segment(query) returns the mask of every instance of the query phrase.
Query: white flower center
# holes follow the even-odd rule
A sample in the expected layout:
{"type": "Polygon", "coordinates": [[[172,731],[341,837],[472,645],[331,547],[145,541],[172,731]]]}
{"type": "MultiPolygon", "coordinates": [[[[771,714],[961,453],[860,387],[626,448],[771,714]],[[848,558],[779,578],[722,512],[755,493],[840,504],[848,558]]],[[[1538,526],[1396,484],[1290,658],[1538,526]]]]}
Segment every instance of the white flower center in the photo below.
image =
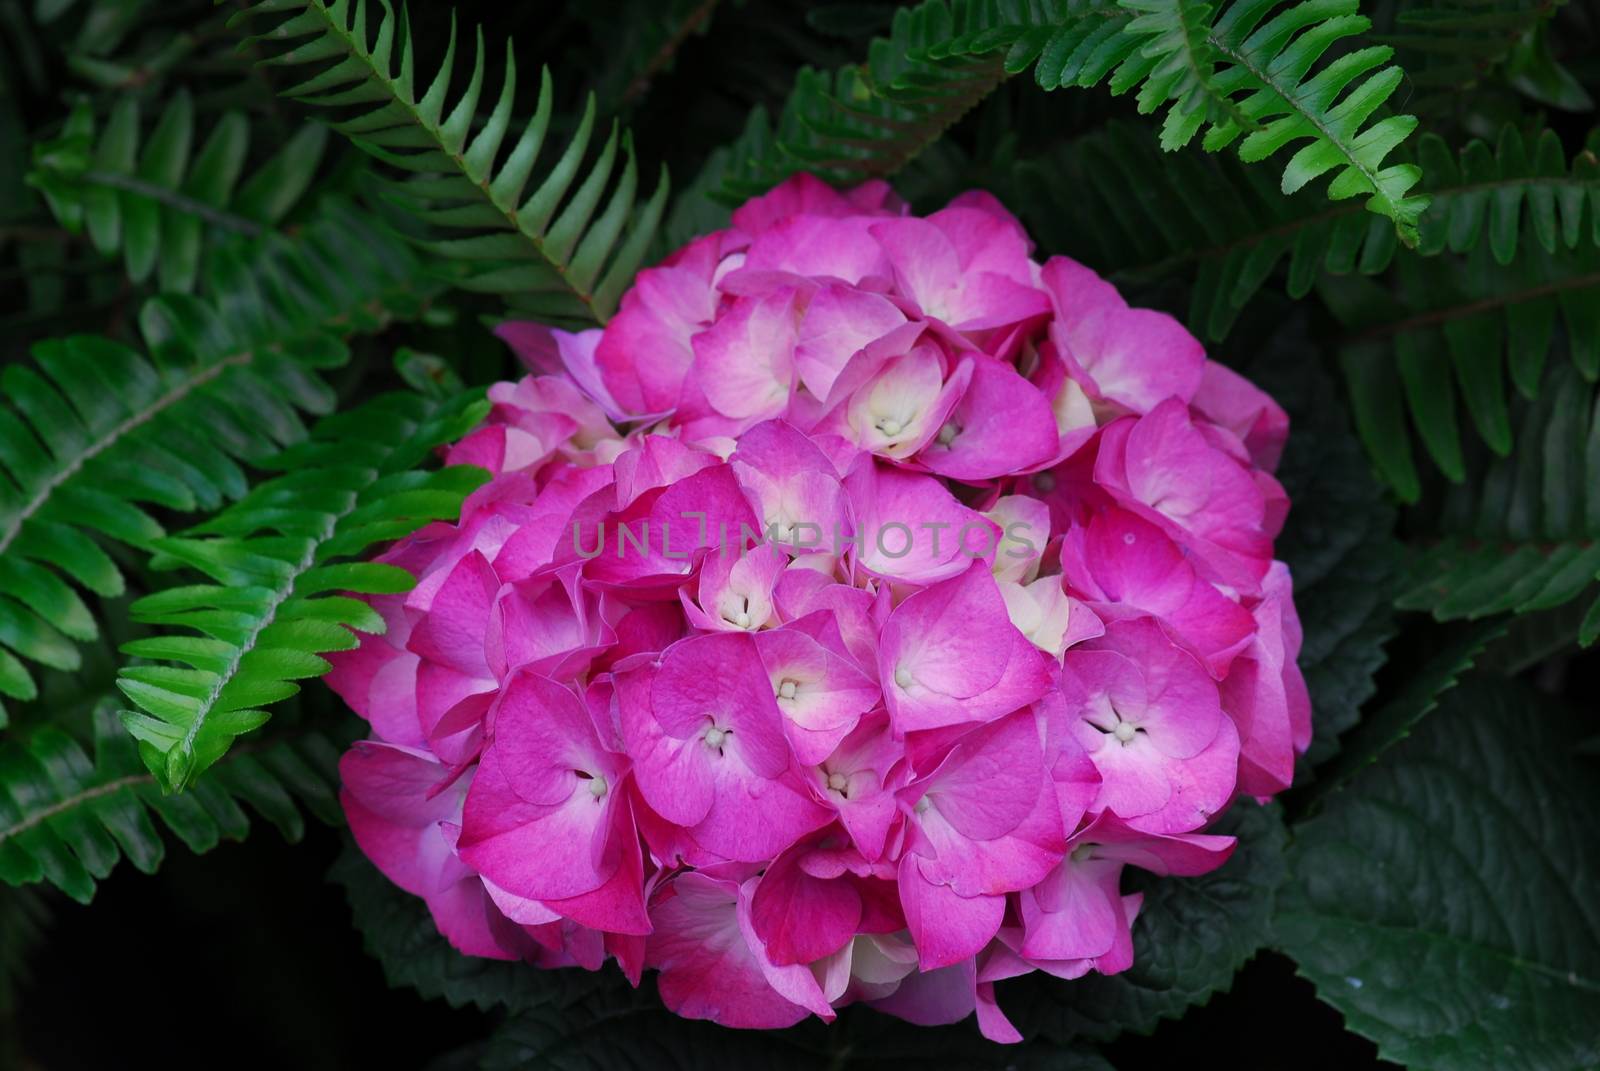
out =
{"type": "Polygon", "coordinates": [[[751,627],[752,617],[750,610],[750,601],[748,596],[737,596],[732,605],[724,608],[722,615],[724,620],[740,629],[747,629],[751,627]]]}
{"type": "Polygon", "coordinates": [[[917,802],[914,806],[914,811],[919,815],[925,813],[932,805],[930,797],[924,794],[917,802]]]}
{"type": "Polygon", "coordinates": [[[604,776],[596,774],[588,781],[588,789],[594,799],[598,801],[606,795],[608,791],[608,784],[604,776]]]}
{"type": "Polygon", "coordinates": [[[895,684],[902,689],[906,689],[910,687],[913,682],[913,677],[909,670],[903,666],[896,668],[894,675],[895,684]]]}
{"type": "Polygon", "coordinates": [[[731,734],[731,730],[724,730],[714,725],[707,729],[704,735],[704,741],[709,748],[721,750],[726,740],[731,734]]]}
{"type": "Polygon", "coordinates": [[[1137,728],[1133,723],[1126,721],[1119,721],[1113,730],[1113,734],[1120,743],[1127,744],[1133,740],[1137,732],[1137,728]]]}
{"type": "Polygon", "coordinates": [[[780,684],[778,690],[778,697],[785,699],[794,699],[797,693],[797,682],[790,679],[785,679],[780,684]]]}
{"type": "Polygon", "coordinates": [[[842,792],[846,787],[848,783],[847,777],[841,773],[835,772],[829,774],[827,780],[827,785],[829,789],[842,792]]]}
{"type": "Polygon", "coordinates": [[[958,435],[961,429],[953,422],[948,422],[941,427],[937,437],[940,444],[948,447],[958,435]]]}
{"type": "Polygon", "coordinates": [[[883,435],[891,438],[899,434],[904,429],[901,421],[893,417],[884,417],[876,422],[876,426],[883,435]]]}

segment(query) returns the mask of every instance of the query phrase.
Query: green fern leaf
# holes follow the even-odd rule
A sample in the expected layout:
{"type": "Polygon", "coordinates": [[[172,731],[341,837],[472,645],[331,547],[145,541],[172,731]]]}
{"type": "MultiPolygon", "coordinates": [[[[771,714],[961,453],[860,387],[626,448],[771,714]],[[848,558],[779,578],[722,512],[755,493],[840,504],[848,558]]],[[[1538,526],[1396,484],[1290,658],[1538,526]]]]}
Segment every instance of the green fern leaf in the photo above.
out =
{"type": "MultiPolygon", "coordinates": [[[[1297,300],[1310,292],[1322,273],[1375,275],[1390,269],[1400,248],[1394,228],[1353,202],[1331,205],[1308,189],[1286,197],[1259,171],[1224,155],[1185,150],[1163,155],[1138,126],[1116,122],[1019,165],[1006,197],[1044,250],[1069,254],[1110,274],[1120,284],[1140,285],[1175,276],[1191,280],[1188,322],[1196,333],[1214,340],[1225,338],[1239,313],[1282,265],[1285,290],[1297,300]]],[[[1417,147],[1431,204],[1420,220],[1418,253],[1468,252],[1487,236],[1497,262],[1508,263],[1521,247],[1535,243],[1547,253],[1600,242],[1600,164],[1589,149],[1567,162],[1555,133],[1540,131],[1530,153],[1515,128],[1506,128],[1495,152],[1476,140],[1456,157],[1436,135],[1423,135],[1417,147]]]]}
{"type": "Polygon", "coordinates": [[[264,62],[274,66],[313,67],[286,95],[336,111],[330,125],[403,177],[392,186],[395,198],[421,220],[452,235],[424,245],[429,253],[461,262],[466,272],[457,285],[501,295],[513,308],[551,321],[604,323],[638,269],[664,209],[668,189],[665,170],[648,202],[636,203],[637,165],[631,137],[613,128],[586,169],[594,138],[596,104],[592,95],[572,138],[547,165],[535,167],[555,151],[547,142],[555,98],[548,71],[543,72],[535,115],[514,134],[513,111],[517,87],[514,51],[508,41],[505,79],[488,117],[479,119],[487,54],[480,30],[467,84],[452,94],[457,38],[454,28],[440,70],[420,90],[407,15],[396,15],[388,0],[377,0],[376,28],[370,28],[367,0],[301,1],[261,0],[234,18],[268,17],[276,20],[252,40],[271,50],[264,62]]]}
{"type": "Polygon", "coordinates": [[[1414,164],[1384,162],[1417,125],[1414,116],[1394,115],[1373,120],[1401,82],[1400,68],[1384,65],[1393,51],[1385,46],[1360,48],[1323,63],[1331,48],[1371,27],[1351,0],[1238,0],[1219,8],[1181,0],[927,0],[896,13],[890,37],[877,39],[864,69],[847,68],[832,78],[803,70],[775,129],[758,114],[734,149],[724,195],[731,200],[768,187],[797,170],[811,170],[838,184],[889,174],[909,160],[1004,78],[1032,68],[1043,89],[1108,84],[1113,95],[1138,89],[1139,109],[1147,113],[1171,102],[1161,138],[1164,148],[1182,147],[1204,128],[1203,145],[1211,152],[1236,143],[1240,160],[1256,163],[1298,145],[1285,167],[1280,189],[1290,195],[1321,176],[1332,175],[1326,195],[1335,200],[1364,196],[1367,209],[1391,220],[1402,242],[1413,245],[1428,196],[1410,193],[1422,174],[1414,164]]]}
{"type": "Polygon", "coordinates": [[[76,643],[96,636],[96,621],[72,585],[109,598],[121,594],[124,580],[101,540],[149,550],[165,534],[149,507],[185,512],[215,509],[247,490],[240,462],[259,463],[306,436],[300,413],[330,413],[336,398],[320,372],[348,360],[344,335],[372,330],[421,307],[420,266],[411,251],[348,206],[332,200],[294,241],[218,248],[213,258],[215,305],[180,293],[151,298],[138,317],[148,355],[99,336],[75,336],[36,344],[33,363],[14,363],[0,374],[0,575],[0,695],[26,701],[37,693],[23,659],[70,672],[80,664],[76,643]]]}
{"type": "Polygon", "coordinates": [[[1438,95],[1439,108],[1453,105],[1448,92],[1470,88],[1506,65],[1518,49],[1519,43],[1535,35],[1564,4],[1566,0],[1436,0],[1425,5],[1406,5],[1393,17],[1393,24],[1375,38],[1378,43],[1394,46],[1407,61],[1406,68],[1416,86],[1438,95]]]}
{"type": "Polygon", "coordinates": [[[303,835],[302,807],[330,825],[341,821],[337,797],[337,750],[323,735],[307,730],[232,753],[193,794],[164,796],[153,776],[143,769],[132,742],[119,724],[112,704],[107,703],[95,715],[92,759],[71,735],[51,724],[38,727],[24,740],[0,741],[0,880],[13,887],[46,880],[82,904],[92,899],[96,886],[124,856],[143,874],[158,869],[166,849],[151,817],[153,812],[191,851],[206,852],[224,838],[240,840],[250,828],[241,801],[277,827],[290,842],[303,835]]]}
{"type": "Polygon", "coordinates": [[[1259,126],[1248,134],[1243,124],[1232,120],[1212,125],[1205,135],[1204,147],[1214,151],[1244,136],[1237,149],[1245,162],[1264,160],[1296,142],[1306,141],[1287,162],[1281,188],[1289,194],[1322,175],[1333,173],[1327,196],[1335,200],[1365,195],[1368,209],[1394,221],[1402,242],[1415,243],[1417,222],[1428,203],[1427,196],[1409,194],[1422,172],[1410,163],[1384,165],[1384,158],[1415,129],[1416,119],[1398,114],[1367,124],[1397,88],[1404,73],[1396,66],[1383,66],[1393,51],[1384,45],[1359,48],[1318,67],[1332,45],[1369,29],[1370,21],[1358,14],[1357,0],[1303,0],[1283,8],[1280,0],[1234,0],[1214,23],[1210,42],[1228,63],[1213,85],[1238,100],[1240,110],[1259,126]]]}
{"type": "MultiPolygon", "coordinates": [[[[1424,535],[1410,570],[1412,581],[1396,602],[1402,608],[1428,611],[1441,620],[1476,619],[1506,612],[1530,613],[1558,608],[1589,592],[1600,575],[1600,414],[1594,383],[1569,364],[1554,367],[1535,402],[1517,401],[1512,415],[1519,432],[1518,449],[1508,457],[1470,457],[1462,484],[1447,489],[1417,516],[1424,535]]],[[[1597,600],[1579,627],[1579,642],[1593,643],[1597,600]]]]}
{"type": "Polygon", "coordinates": [[[734,203],[765,191],[797,172],[807,171],[839,186],[896,173],[1002,82],[1007,73],[995,46],[978,53],[942,52],[956,30],[943,0],[896,11],[889,36],[872,40],[866,62],[827,73],[804,67],[774,124],[760,108],[753,112],[743,136],[729,148],[717,200],[734,203]]]}
{"type": "Polygon", "coordinates": [[[389,593],[408,590],[415,580],[399,568],[374,562],[341,562],[376,542],[397,539],[432,519],[456,518],[466,495],[486,477],[478,468],[454,467],[432,472],[416,470],[434,447],[462,436],[487,413],[488,402],[465,394],[443,405],[411,394],[393,394],[321,422],[308,440],[262,464],[285,473],[254,487],[245,497],[182,536],[150,539],[156,568],[191,567],[215,582],[169,588],[138,600],[130,607],[134,619],[165,631],[122,645],[123,653],[158,664],[130,664],[119,673],[118,686],[137,709],[122,714],[147,764],[168,791],[183,790],[227,751],[234,739],[267,721],[266,707],[297,692],[299,679],[320,676],[330,667],[320,654],[356,646],[354,631],[381,632],[382,622],[365,603],[328,592],[389,593]]]}
{"type": "Polygon", "coordinates": [[[1222,56],[1210,40],[1212,5],[1179,0],[1121,0],[1121,7],[1140,14],[1123,28],[1123,34],[1149,37],[1138,54],[1156,62],[1138,90],[1139,111],[1146,115],[1171,102],[1161,133],[1161,148],[1171,151],[1188,144],[1204,124],[1230,123],[1252,130],[1257,125],[1216,82],[1216,68],[1222,56]]]}
{"type": "Polygon", "coordinates": [[[1592,149],[1581,150],[1569,164],[1559,137],[1548,128],[1537,135],[1531,153],[1521,132],[1509,123],[1502,130],[1493,151],[1481,140],[1472,140],[1455,159],[1442,139],[1430,134],[1419,139],[1418,154],[1436,203],[1423,219],[1419,252],[1468,252],[1487,236],[1496,263],[1509,266],[1516,256],[1525,230],[1531,229],[1535,241],[1547,253],[1555,253],[1560,245],[1572,250],[1582,242],[1600,246],[1600,163],[1592,149]]]}
{"type": "Polygon", "coordinates": [[[1467,479],[1467,455],[1458,426],[1458,402],[1488,450],[1501,457],[1511,456],[1514,444],[1511,387],[1524,399],[1539,398],[1549,352],[1562,341],[1572,366],[1591,382],[1600,372],[1600,246],[1589,244],[1548,253],[1537,243],[1526,245],[1510,266],[1498,265],[1487,242],[1465,257],[1399,257],[1385,287],[1357,278],[1323,277],[1320,292],[1351,333],[1341,357],[1354,398],[1358,427],[1379,470],[1404,501],[1415,502],[1423,491],[1408,431],[1407,413],[1430,457],[1453,483],[1467,479]]]}
{"type": "Polygon", "coordinates": [[[139,147],[139,98],[129,95],[119,97],[97,141],[93,112],[88,100],[79,101],[69,116],[60,137],[34,147],[34,167],[26,180],[44,194],[56,218],[73,233],[85,229],[96,249],[108,257],[121,253],[129,279],[139,284],[156,271],[163,291],[191,292],[200,274],[205,229],[256,237],[280,223],[306,193],[327,141],[325,128],[308,123],[240,187],[249,141],[248,124],[240,112],[229,112],[219,119],[198,151],[193,151],[194,108],[187,90],[173,95],[152,133],[139,147]]]}

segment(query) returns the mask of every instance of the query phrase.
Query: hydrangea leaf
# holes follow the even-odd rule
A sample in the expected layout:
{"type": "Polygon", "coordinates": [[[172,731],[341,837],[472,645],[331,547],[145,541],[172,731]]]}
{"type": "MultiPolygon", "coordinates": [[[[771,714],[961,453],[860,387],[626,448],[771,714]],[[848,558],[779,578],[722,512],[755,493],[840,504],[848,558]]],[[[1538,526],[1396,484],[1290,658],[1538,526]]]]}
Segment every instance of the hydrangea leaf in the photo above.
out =
{"type": "Polygon", "coordinates": [[[366,952],[378,960],[391,987],[409,986],[426,998],[442,998],[455,1008],[471,1004],[483,1010],[502,1007],[515,1012],[545,1003],[556,1005],[577,999],[594,988],[621,980],[614,972],[592,973],[578,969],[541,971],[527,964],[461,955],[438,931],[423,901],[392,884],[355,848],[349,845],[331,869],[330,877],[344,887],[355,926],[362,933],[366,952]]]}
{"type": "Polygon", "coordinates": [[[1600,782],[1571,747],[1592,726],[1548,696],[1515,683],[1483,678],[1448,693],[1437,710],[1411,737],[1329,799],[1322,814],[1298,826],[1275,922],[1276,940],[1353,1030],[1377,1042],[1381,1056],[1420,1071],[1574,1071],[1600,1063],[1600,846],[1591,832],[1600,818],[1600,782]]]}
{"type": "Polygon", "coordinates": [[[1422,665],[1414,670],[1392,698],[1364,718],[1359,726],[1343,741],[1340,754],[1323,769],[1308,795],[1317,799],[1343,784],[1407,737],[1438,704],[1442,696],[1451,689],[1473,668],[1486,647],[1504,633],[1509,620],[1504,617],[1476,623],[1436,638],[1437,647],[1422,665]]]}
{"type": "MultiPolygon", "coordinates": [[[[1145,900],[1133,929],[1135,962],[1127,972],[1109,976],[1091,974],[1069,983],[1037,976],[996,987],[1000,1005],[1027,1036],[1037,1032],[1051,1038],[1081,1037],[1105,1041],[1123,1032],[1148,1033],[1163,1019],[1175,1017],[1230,986],[1234,974],[1266,942],[1276,891],[1284,879],[1285,830],[1279,807],[1241,802],[1208,832],[1236,835],[1240,842],[1233,856],[1220,869],[1196,878],[1155,878],[1142,885],[1145,900]]],[[[1139,887],[1128,881],[1125,890],[1139,887]]]]}

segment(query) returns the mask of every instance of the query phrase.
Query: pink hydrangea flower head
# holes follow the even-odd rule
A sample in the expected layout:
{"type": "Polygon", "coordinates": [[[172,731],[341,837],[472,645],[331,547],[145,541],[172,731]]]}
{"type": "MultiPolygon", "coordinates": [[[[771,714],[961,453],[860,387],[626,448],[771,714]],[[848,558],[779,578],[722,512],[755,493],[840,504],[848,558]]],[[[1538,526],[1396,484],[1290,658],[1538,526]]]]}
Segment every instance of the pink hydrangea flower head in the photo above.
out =
{"type": "Polygon", "coordinates": [[[331,658],[329,682],[371,730],[341,761],[342,801],[357,843],[390,880],[424,901],[440,931],[463,954],[593,970],[614,959],[633,985],[652,969],[669,1010],[739,1028],[780,1028],[858,1001],[921,1025],[972,1017],[990,1040],[1020,1040],[996,999],[996,982],[1034,972],[1065,978],[1128,969],[1142,896],[1125,891],[1128,866],[1175,881],[1223,865],[1234,844],[1205,830],[1237,798],[1264,800],[1287,787],[1312,734],[1291,575],[1272,550],[1289,501],[1272,474],[1289,431],[1283,410],[1163,313],[1131,307],[1107,280],[1061,256],[1039,264],[1023,226],[988,194],[970,193],[919,219],[881,182],[842,192],[803,174],[742,206],[729,223],[641,273],[606,326],[576,333],[511,321],[496,329],[531,374],[489,389],[490,414],[444,456],[492,474],[454,521],[430,524],[379,555],[418,578],[411,592],[367,598],[386,628],[331,658]]]}

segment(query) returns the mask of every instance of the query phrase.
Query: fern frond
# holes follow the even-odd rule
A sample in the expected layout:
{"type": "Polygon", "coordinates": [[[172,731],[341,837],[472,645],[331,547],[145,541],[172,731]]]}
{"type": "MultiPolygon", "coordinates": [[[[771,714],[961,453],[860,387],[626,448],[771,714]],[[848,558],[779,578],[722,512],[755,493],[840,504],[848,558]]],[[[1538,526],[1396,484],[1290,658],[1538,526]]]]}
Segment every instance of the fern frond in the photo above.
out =
{"type": "Polygon", "coordinates": [[[201,786],[185,795],[164,795],[153,776],[142,768],[133,743],[118,722],[112,703],[95,712],[92,758],[70,734],[53,725],[41,725],[24,740],[0,741],[0,880],[15,887],[45,880],[82,904],[91,901],[97,885],[124,856],[142,873],[153,873],[164,859],[165,845],[150,815],[155,814],[192,852],[207,852],[222,839],[242,840],[250,823],[240,804],[244,802],[294,842],[304,834],[303,808],[330,825],[341,820],[337,797],[337,750],[323,735],[307,729],[230,755],[201,786]]]}
{"type": "Polygon", "coordinates": [[[121,95],[97,139],[92,107],[83,99],[72,110],[59,137],[34,147],[34,166],[26,181],[42,192],[58,221],[74,234],[86,229],[93,246],[107,257],[122,253],[128,277],[138,284],[157,270],[162,291],[191,292],[200,272],[204,229],[256,237],[281,222],[307,190],[323,152],[327,130],[308,123],[239,187],[249,145],[249,125],[241,113],[231,111],[220,118],[197,153],[192,151],[195,129],[193,101],[186,90],[174,95],[141,148],[138,97],[121,95]]]}
{"type": "Polygon", "coordinates": [[[775,124],[758,108],[740,139],[731,146],[717,199],[733,204],[764,191],[797,172],[808,171],[839,186],[893,174],[923,150],[1002,82],[1007,73],[996,50],[944,55],[937,63],[927,58],[951,40],[950,12],[942,0],[896,11],[889,35],[872,40],[866,62],[829,73],[803,67],[775,124]]]}
{"type": "Polygon", "coordinates": [[[1286,261],[1286,291],[1296,299],[1309,294],[1320,272],[1379,271],[1387,267],[1398,245],[1394,226],[1353,203],[1331,205],[1308,189],[1285,198],[1270,176],[1227,155],[1203,153],[1192,147],[1165,154],[1139,126],[1116,122],[1018,166],[1008,200],[1045,253],[1065,253],[1108,273],[1121,286],[1138,286],[1176,275],[1191,280],[1187,321],[1198,335],[1220,341],[1229,333],[1239,313],[1286,261]]]}
{"type": "Polygon", "coordinates": [[[330,125],[405,178],[392,186],[396,198],[421,220],[454,236],[424,244],[433,255],[461,261],[468,270],[458,285],[503,296],[512,307],[552,321],[604,323],[636,273],[663,210],[668,190],[664,169],[653,196],[641,205],[636,200],[638,177],[632,138],[614,127],[587,168],[597,109],[592,94],[574,134],[552,162],[536,169],[539,158],[553,153],[548,136],[555,98],[548,70],[543,73],[535,114],[510,141],[517,84],[515,54],[508,41],[505,77],[491,112],[480,119],[487,53],[480,30],[467,84],[452,95],[457,39],[454,24],[442,66],[420,91],[409,22],[403,10],[397,16],[388,0],[303,0],[259,0],[229,21],[260,16],[276,20],[253,39],[271,51],[263,63],[313,69],[285,93],[306,103],[336,110],[330,125]],[[376,28],[369,27],[369,15],[376,7],[376,28]]]}
{"type": "MultiPolygon", "coordinates": [[[[1480,618],[1506,612],[1528,613],[1561,607],[1589,591],[1600,576],[1600,415],[1594,384],[1569,365],[1555,367],[1536,402],[1519,404],[1519,448],[1512,457],[1488,458],[1473,466],[1461,486],[1452,487],[1425,514],[1430,535],[1410,566],[1411,586],[1396,600],[1400,608],[1426,610],[1439,619],[1480,618]]],[[[1596,599],[1578,626],[1578,640],[1587,647],[1600,635],[1600,599],[1596,599]]]]}
{"type": "Polygon", "coordinates": [[[1303,141],[1285,166],[1281,189],[1289,194],[1326,173],[1334,175],[1326,193],[1333,200],[1365,196],[1368,209],[1393,220],[1403,242],[1414,243],[1418,218],[1429,202],[1426,196],[1408,194],[1422,174],[1413,164],[1384,164],[1385,157],[1416,128],[1413,116],[1395,115],[1368,123],[1399,85],[1404,73],[1396,66],[1384,66],[1393,50],[1386,46],[1359,47],[1320,65],[1331,47],[1369,29],[1370,21],[1358,14],[1358,0],[1300,0],[1284,7],[1283,0],[1234,0],[1214,22],[1209,42],[1225,61],[1213,81],[1213,88],[1236,101],[1239,111],[1258,126],[1253,131],[1234,118],[1211,124],[1204,137],[1204,148],[1214,151],[1238,141],[1239,158],[1247,162],[1261,161],[1303,141]]]}
{"type": "Polygon", "coordinates": [[[213,263],[214,304],[178,293],[151,298],[138,318],[148,355],[100,336],[76,336],[39,343],[34,349],[35,363],[13,363],[0,374],[0,696],[33,699],[37,688],[21,658],[70,672],[80,665],[76,644],[97,635],[96,622],[72,584],[109,598],[123,592],[123,577],[98,539],[147,550],[165,533],[147,507],[177,510],[214,509],[246,492],[241,462],[260,463],[306,435],[299,413],[330,413],[336,397],[319,372],[348,360],[344,337],[416,313],[425,292],[421,269],[410,249],[346,205],[332,202],[293,242],[217,250],[213,263]]]}
{"type": "Polygon", "coordinates": [[[1126,35],[1147,37],[1138,54],[1155,62],[1139,89],[1138,98],[1139,112],[1147,114],[1171,102],[1161,133],[1161,147],[1169,151],[1185,146],[1204,125],[1230,123],[1253,131],[1257,125],[1216,82],[1217,67],[1223,57],[1210,40],[1213,9],[1210,4],[1184,0],[1119,0],[1122,8],[1139,14],[1121,31],[1126,35]]]}
{"type": "Polygon", "coordinates": [[[1488,75],[1505,62],[1520,41],[1550,19],[1567,0],[1438,0],[1425,6],[1406,6],[1395,15],[1392,27],[1376,37],[1377,42],[1394,46],[1403,55],[1414,55],[1420,62],[1409,63],[1406,70],[1420,89],[1439,91],[1466,88],[1488,75]]]}
{"type": "MultiPolygon", "coordinates": [[[[1355,405],[1358,426],[1377,467],[1404,501],[1417,501],[1422,489],[1408,431],[1409,422],[1441,471],[1454,483],[1467,480],[1468,471],[1456,414],[1459,397],[1485,446],[1498,457],[1510,457],[1515,442],[1508,381],[1524,399],[1538,398],[1549,352],[1565,348],[1570,363],[1588,382],[1600,375],[1600,246],[1588,244],[1547,254],[1539,245],[1526,245],[1511,266],[1497,265],[1486,243],[1466,257],[1399,257],[1385,287],[1370,280],[1323,278],[1321,293],[1352,334],[1341,355],[1355,405]]],[[[1526,457],[1533,444],[1523,441],[1516,456],[1526,457]]],[[[1539,433],[1531,426],[1523,437],[1539,433]]]]}
{"type": "MultiPolygon", "coordinates": [[[[1067,253],[1110,273],[1119,283],[1138,285],[1177,274],[1192,278],[1188,321],[1196,332],[1217,341],[1226,336],[1239,312],[1283,265],[1287,293],[1296,300],[1310,292],[1321,273],[1374,275],[1389,269],[1399,248],[1394,227],[1352,202],[1331,205],[1307,189],[1286,198],[1261,172],[1224,155],[1204,155],[1189,149],[1163,155],[1135,125],[1115,123],[1018,165],[1007,198],[1044,251],[1067,253]]],[[[1494,151],[1473,141],[1457,158],[1436,135],[1424,135],[1417,143],[1431,205],[1420,219],[1418,253],[1467,252],[1487,236],[1497,262],[1508,263],[1519,248],[1535,241],[1545,252],[1600,242],[1600,161],[1586,148],[1568,163],[1555,133],[1540,131],[1530,154],[1520,133],[1508,126],[1494,151]]]]}
{"type": "Polygon", "coordinates": [[[430,472],[416,469],[436,446],[461,437],[487,413],[488,402],[465,394],[443,405],[412,394],[392,394],[320,422],[308,440],[262,464],[283,472],[185,535],[152,539],[156,568],[192,567],[215,583],[173,587],[139,599],[130,607],[134,620],[166,630],[187,630],[130,641],[122,647],[124,654],[165,664],[130,664],[119,673],[118,686],[137,709],[122,713],[146,763],[169,792],[184,789],[226,752],[235,738],[262,725],[269,716],[263,708],[298,692],[297,679],[320,676],[330,668],[321,653],[352,648],[359,642],[352,631],[382,632],[383,622],[367,604],[332,592],[375,594],[408,590],[415,578],[393,566],[371,562],[340,562],[377,542],[398,539],[430,520],[457,517],[464,497],[487,476],[479,469],[461,466],[430,472]]]}
{"type": "Polygon", "coordinates": [[[1548,128],[1537,135],[1531,152],[1520,130],[1508,123],[1502,130],[1493,152],[1484,141],[1473,139],[1455,159],[1442,139],[1429,133],[1418,140],[1419,159],[1436,203],[1423,219],[1419,251],[1427,255],[1447,250],[1461,254],[1476,246],[1486,233],[1496,263],[1509,266],[1516,256],[1523,231],[1530,229],[1539,246],[1547,253],[1555,253],[1559,243],[1572,250],[1582,242],[1600,246],[1600,161],[1591,147],[1580,151],[1569,163],[1559,137],[1548,128]]]}
{"type": "Polygon", "coordinates": [[[1412,244],[1428,197],[1410,192],[1421,176],[1417,166],[1384,160],[1416,127],[1415,117],[1399,114],[1372,121],[1404,77],[1397,66],[1384,66],[1394,50],[1386,46],[1357,47],[1323,63],[1330,50],[1371,27],[1354,0],[1235,0],[1217,9],[1191,0],[928,0],[896,13],[891,37],[876,39],[864,73],[849,67],[833,78],[803,70],[775,131],[757,119],[735,148],[730,196],[743,196],[806,168],[838,183],[891,173],[1007,76],[1032,68],[1044,89],[1108,84],[1113,95],[1138,89],[1140,110],[1148,113],[1171,101],[1161,140],[1164,148],[1180,148],[1203,129],[1208,152],[1236,144],[1241,160],[1259,162],[1297,145],[1283,172],[1281,191],[1289,194],[1330,173],[1329,199],[1364,197],[1368,209],[1392,221],[1403,243],[1412,244]]]}
{"type": "Polygon", "coordinates": [[[673,69],[680,49],[695,35],[706,33],[720,0],[649,0],[624,7],[621,11],[602,9],[592,13],[576,12],[590,22],[597,39],[604,40],[610,62],[596,81],[596,94],[603,110],[608,114],[632,105],[648,92],[653,81],[673,69]]]}

